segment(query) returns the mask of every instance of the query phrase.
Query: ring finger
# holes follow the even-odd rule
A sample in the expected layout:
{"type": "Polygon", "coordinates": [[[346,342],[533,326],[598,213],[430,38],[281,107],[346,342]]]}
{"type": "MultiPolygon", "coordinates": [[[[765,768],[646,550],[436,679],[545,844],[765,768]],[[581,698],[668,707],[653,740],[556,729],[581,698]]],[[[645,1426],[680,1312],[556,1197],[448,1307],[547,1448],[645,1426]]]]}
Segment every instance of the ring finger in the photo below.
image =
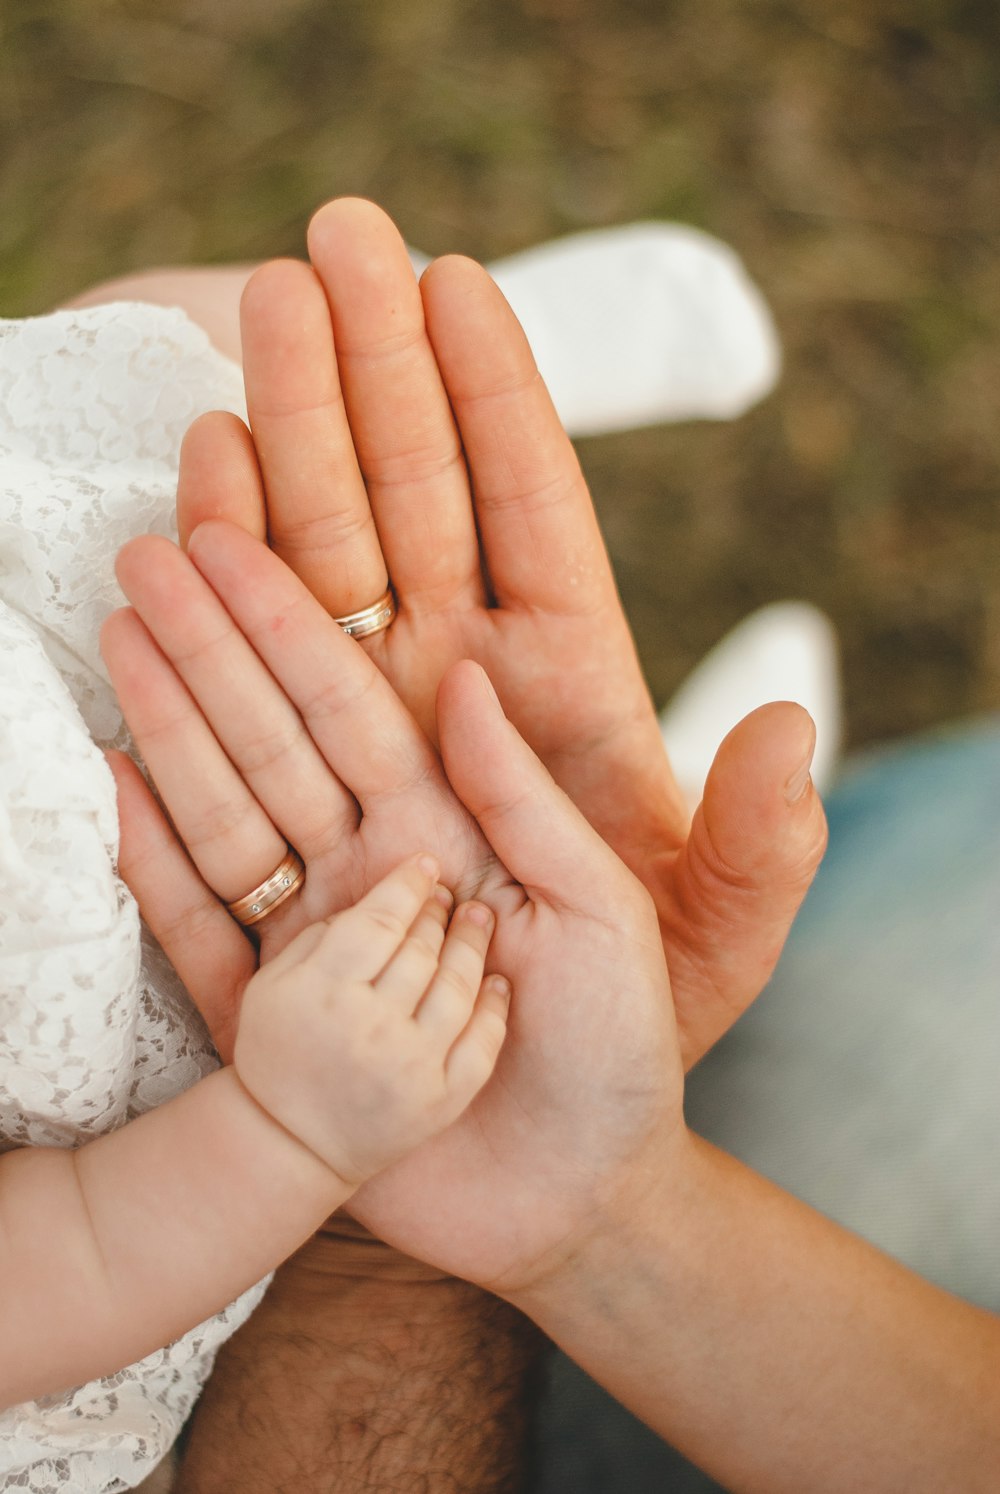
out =
{"type": "Polygon", "coordinates": [[[268,877],[285,853],[285,841],[221,748],[196,703],[135,612],[125,608],[109,616],[102,631],[101,645],[124,715],[161,798],[202,877],[224,902],[234,901],[268,877]]]}
{"type": "MultiPolygon", "coordinates": [[[[161,651],[159,673],[177,671],[218,747],[263,813],[308,864],[337,852],[358,823],[358,806],[304,728],[301,717],[192,563],[170,542],[149,535],[126,546],[118,560],[117,573],[124,590],[161,651]]],[[[151,685],[132,670],[130,684],[133,727],[141,752],[149,750],[139,734],[151,710],[156,721],[151,685]]],[[[183,782],[193,775],[183,756],[161,770],[183,782]]],[[[109,661],[121,670],[131,633],[109,661]]]]}

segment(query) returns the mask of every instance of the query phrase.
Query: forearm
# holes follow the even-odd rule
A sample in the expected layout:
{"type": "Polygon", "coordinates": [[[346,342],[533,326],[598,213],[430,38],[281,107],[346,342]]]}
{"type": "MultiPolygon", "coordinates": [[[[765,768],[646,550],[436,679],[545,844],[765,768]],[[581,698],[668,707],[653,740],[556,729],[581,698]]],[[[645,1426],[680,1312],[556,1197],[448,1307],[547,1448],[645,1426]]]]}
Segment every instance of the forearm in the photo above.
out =
{"type": "Polygon", "coordinates": [[[986,1494],[1000,1486],[1000,1321],[930,1285],[717,1151],[695,1139],[687,1170],[651,1204],[639,1203],[608,1237],[523,1304],[566,1351],[622,1401],[728,1488],[771,1494],[907,1489],[914,1494],[986,1494]]]}
{"type": "Polygon", "coordinates": [[[27,1149],[0,1159],[0,1403],[10,1405],[115,1372],[180,1335],[225,1305],[296,1249],[350,1191],[321,1161],[267,1116],[242,1088],[233,1070],[224,1070],[137,1121],[76,1151],[27,1149]]]}
{"type": "MultiPolygon", "coordinates": [[[[527,1435],[539,1336],[513,1309],[467,1284],[414,1269],[400,1277],[380,1265],[344,1258],[342,1243],[319,1236],[280,1270],[261,1308],[221,1351],[213,1375],[197,1407],[175,1494],[292,1494],[375,1494],[513,1494],[522,1487],[527,1435]]],[[[372,1251],[386,1251],[376,1241],[367,1242],[372,1251]]]]}

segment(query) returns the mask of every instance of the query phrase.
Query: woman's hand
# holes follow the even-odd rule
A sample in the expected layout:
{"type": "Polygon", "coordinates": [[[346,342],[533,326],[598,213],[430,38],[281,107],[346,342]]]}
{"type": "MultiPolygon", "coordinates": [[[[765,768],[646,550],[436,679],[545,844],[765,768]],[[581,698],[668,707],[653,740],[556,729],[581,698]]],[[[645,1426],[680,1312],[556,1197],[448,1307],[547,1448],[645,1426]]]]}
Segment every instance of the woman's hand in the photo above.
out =
{"type": "Polygon", "coordinates": [[[166,539],[145,536],[126,545],[118,560],[118,577],[133,606],[111,615],[102,631],[102,649],[134,739],[197,871],[176,842],[137,770],[122,757],[114,758],[122,823],[121,868],[154,931],[204,1015],[222,1056],[230,1058],[241,995],[257,964],[256,951],[222,905],[240,898],[271,874],[292,844],[307,866],[303,888],[258,925],[261,961],[266,964],[303,929],[356,901],[402,857],[428,847],[439,857],[443,880],[460,901],[490,890],[494,897],[510,880],[448,786],[437,754],[364,650],[342,632],[283,563],[238,528],[218,523],[203,525],[185,555],[166,539]]]}
{"type": "Polygon", "coordinates": [[[226,948],[244,947],[242,980],[229,978],[230,1008],[203,1005],[215,1031],[236,1031],[242,990],[255,964],[250,943],[221,903],[199,936],[178,909],[237,899],[272,870],[290,840],[307,866],[302,890],[259,924],[264,974],[303,929],[356,899],[399,853],[423,846],[435,853],[446,885],[473,886],[498,919],[488,966],[508,976],[516,993],[505,1045],[492,1080],[456,1124],[358,1193],[358,1215],[384,1238],[450,1272],[505,1291],[524,1284],[586,1232],[602,1197],[632,1183],[654,1151],[661,1164],[679,1135],[682,1079],[670,995],[654,909],[641,886],[578,813],[505,718],[481,668],[467,661],[450,670],[439,691],[439,739],[456,798],[434,753],[363,649],[345,635],[279,559],[240,530],[215,523],[193,535],[190,559],[158,537],[134,541],[120,557],[119,576],[136,609],[112,616],[102,637],[105,655],[131,729],[193,863],[175,849],[165,878],[169,828],[138,776],[124,770],[122,868],[158,938],[191,990],[203,991],[204,971],[226,948]]]}
{"type": "Polygon", "coordinates": [[[251,278],[243,304],[244,364],[252,435],[230,415],[207,416],[191,430],[183,452],[178,507],[183,540],[207,517],[227,517],[271,544],[334,617],[366,606],[393,580],[400,614],[389,630],[363,645],[431,738],[437,685],[451,663],[470,657],[485,667],[511,719],[582,812],[646,886],[654,900],[671,974],[686,1064],[694,1062],[750,1003],[767,979],[826,843],[822,810],[806,778],[813,731],[804,713],[790,706],[770,708],[736,729],[717,762],[693,828],[673,780],[579,464],[545,391],[518,323],[483,269],[466,260],[450,257],[431,266],[417,287],[400,235],[373,204],[345,199],[318,212],[308,235],[314,269],[291,261],[266,265],[251,278]]]}

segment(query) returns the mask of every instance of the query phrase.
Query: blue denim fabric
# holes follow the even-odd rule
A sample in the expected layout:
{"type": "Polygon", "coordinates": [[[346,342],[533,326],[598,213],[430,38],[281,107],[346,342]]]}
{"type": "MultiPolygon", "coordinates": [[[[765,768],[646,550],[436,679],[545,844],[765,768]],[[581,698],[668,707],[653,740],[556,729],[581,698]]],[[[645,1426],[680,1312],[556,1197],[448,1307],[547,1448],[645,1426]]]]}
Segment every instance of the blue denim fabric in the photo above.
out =
{"type": "Polygon", "coordinates": [[[689,1079],[687,1113],[691,1127],[942,1285],[992,1308],[1000,1308],[1000,1151],[1000,717],[868,755],[850,766],[829,800],[830,849],[771,983],[757,1004],[689,1079]]]}
{"type": "MultiPolygon", "coordinates": [[[[870,753],[850,763],[829,798],[830,849],[767,991],[689,1078],[686,1109],[690,1127],[944,1286],[994,1309],[1000,1308],[1000,918],[1000,716],[870,753]]],[[[535,1494],[706,1494],[717,1487],[662,1444],[559,1355],[551,1365],[540,1439],[540,1470],[535,1494]]]]}

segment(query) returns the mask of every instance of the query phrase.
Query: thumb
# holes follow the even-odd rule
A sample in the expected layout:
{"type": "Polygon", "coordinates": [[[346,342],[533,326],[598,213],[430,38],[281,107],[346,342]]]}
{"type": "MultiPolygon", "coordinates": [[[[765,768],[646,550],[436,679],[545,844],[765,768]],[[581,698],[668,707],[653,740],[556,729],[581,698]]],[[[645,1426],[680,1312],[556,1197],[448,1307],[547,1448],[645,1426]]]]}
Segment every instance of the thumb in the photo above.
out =
{"type": "Polygon", "coordinates": [[[827,845],[826,817],[809,775],[816,732],[809,715],[798,705],[781,701],[756,709],[730,732],[719,749],[706,782],[703,800],[673,870],[673,894],[660,913],[687,1068],[701,1057],[758,995],[773,971],[796,914],[812,882],[827,845]]]}
{"type": "Polygon", "coordinates": [[[632,878],[617,857],[593,830],[507,718],[483,668],[466,659],[452,666],[441,681],[437,698],[438,727],[441,754],[451,786],[479,824],[491,847],[512,876],[530,893],[535,891],[547,902],[587,914],[606,911],[609,882],[616,878],[632,878]]]}

